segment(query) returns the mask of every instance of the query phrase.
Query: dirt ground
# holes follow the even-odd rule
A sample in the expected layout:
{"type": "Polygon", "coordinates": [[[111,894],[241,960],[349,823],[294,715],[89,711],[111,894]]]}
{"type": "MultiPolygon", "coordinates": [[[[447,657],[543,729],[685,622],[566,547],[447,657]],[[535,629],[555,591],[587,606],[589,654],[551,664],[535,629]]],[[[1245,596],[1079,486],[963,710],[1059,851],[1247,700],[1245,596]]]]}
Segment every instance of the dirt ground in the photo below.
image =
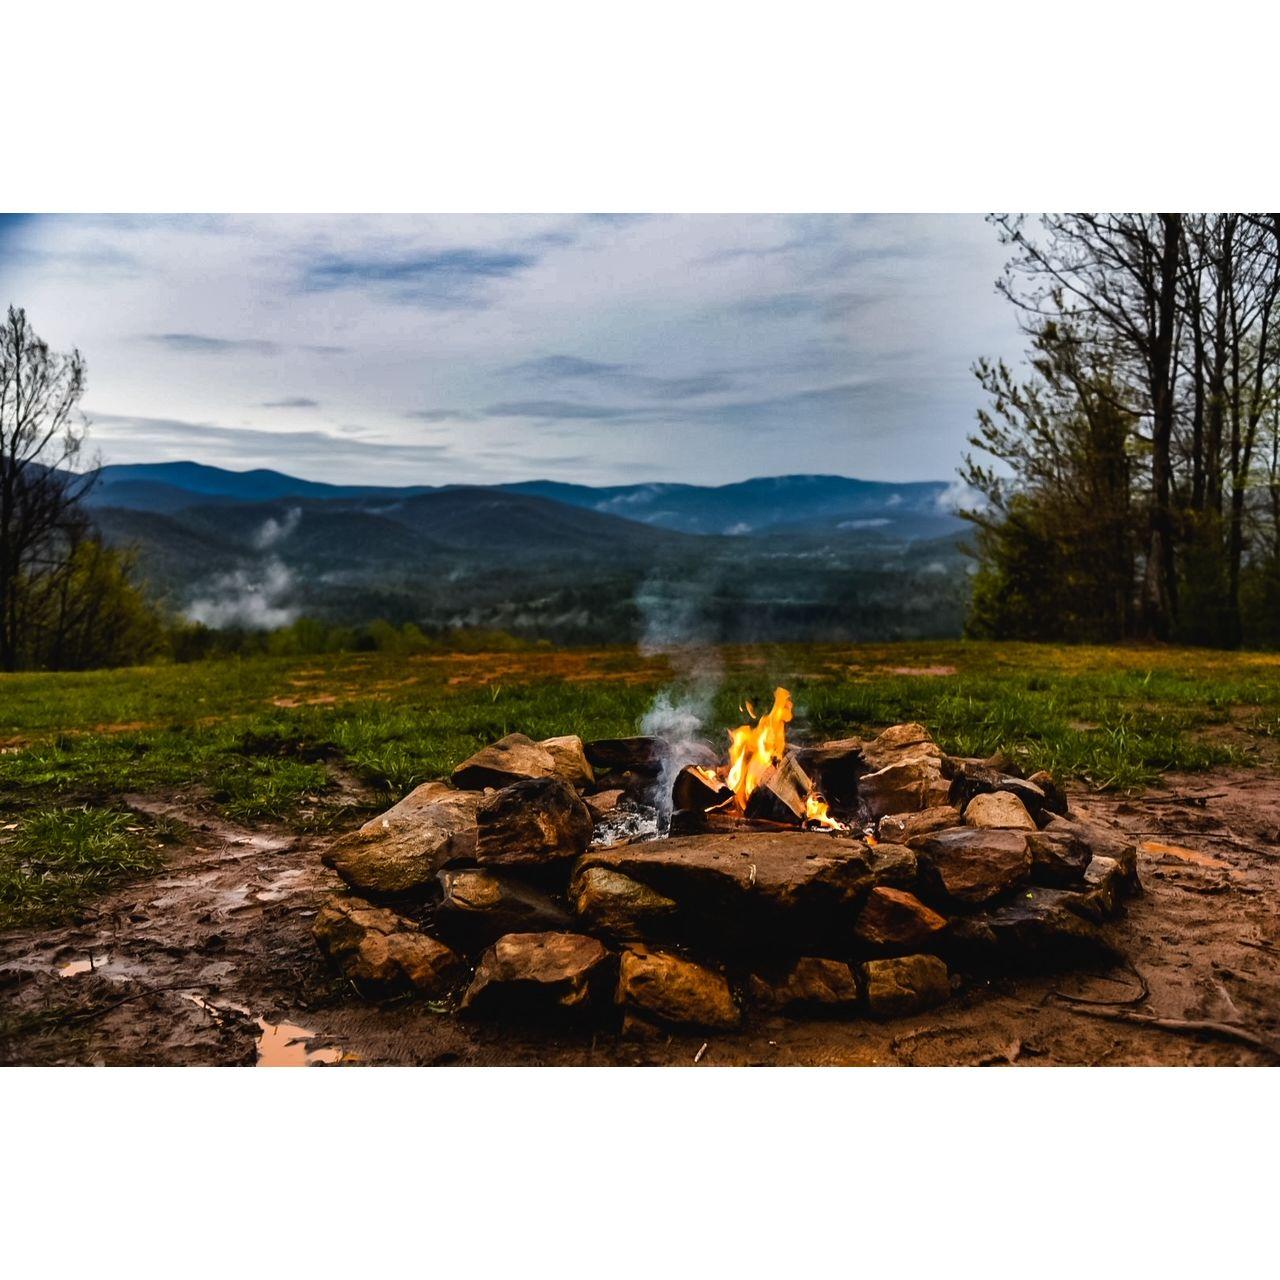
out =
{"type": "Polygon", "coordinates": [[[537,1065],[1250,1065],[1280,1062],[1280,778],[1271,767],[1166,778],[1166,787],[1131,797],[1073,792],[1075,808],[1114,821],[1143,842],[1139,870],[1145,890],[1112,927],[1114,940],[1150,988],[1142,1000],[1140,980],[1124,969],[969,986],[942,1010],[887,1022],[750,1019],[739,1032],[631,1042],[609,1032],[518,1032],[465,1024],[419,1003],[369,1007],[329,973],[310,938],[310,925],[323,896],[340,884],[319,861],[320,841],[271,830],[249,830],[151,797],[128,797],[133,808],[179,819],[193,832],[163,874],[116,891],[71,926],[0,936],[0,1063],[111,1065],[537,1065]],[[1209,1028],[1134,1023],[1116,1017],[1208,1022],[1209,1028]],[[1233,1027],[1260,1041],[1249,1045],[1231,1037],[1233,1027]]]}

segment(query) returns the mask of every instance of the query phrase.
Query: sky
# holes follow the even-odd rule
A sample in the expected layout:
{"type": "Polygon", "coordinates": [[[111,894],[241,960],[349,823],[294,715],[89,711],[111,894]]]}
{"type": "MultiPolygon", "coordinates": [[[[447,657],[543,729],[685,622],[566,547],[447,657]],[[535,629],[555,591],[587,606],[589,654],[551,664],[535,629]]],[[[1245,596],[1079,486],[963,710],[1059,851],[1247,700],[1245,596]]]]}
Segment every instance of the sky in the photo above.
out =
{"type": "Polygon", "coordinates": [[[0,218],[0,303],[24,306],[36,331],[58,351],[78,347],[87,361],[90,441],[105,463],[193,460],[239,470],[267,467],[318,480],[380,484],[497,483],[539,478],[595,484],[673,481],[716,485],[767,474],[838,474],[876,480],[952,479],[982,399],[970,368],[980,355],[1017,359],[1022,346],[1011,309],[993,290],[1006,253],[980,215],[502,215],[43,215],[0,218]]]}

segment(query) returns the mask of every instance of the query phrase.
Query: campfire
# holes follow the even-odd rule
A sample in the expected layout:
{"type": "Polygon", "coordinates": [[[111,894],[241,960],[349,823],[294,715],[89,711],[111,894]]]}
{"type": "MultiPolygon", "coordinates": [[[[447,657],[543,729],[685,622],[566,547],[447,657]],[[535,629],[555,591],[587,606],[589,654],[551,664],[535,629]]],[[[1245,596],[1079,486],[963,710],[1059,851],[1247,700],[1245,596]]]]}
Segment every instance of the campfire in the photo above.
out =
{"type": "Polygon", "coordinates": [[[347,983],[372,1000],[417,993],[467,1017],[574,1018],[636,1034],[733,1027],[751,1015],[895,1017],[940,1004],[971,980],[1049,966],[1115,962],[1102,926],[1137,888],[1135,847],[1113,830],[1078,819],[1048,773],[1025,775],[1004,757],[981,760],[947,755],[919,723],[894,725],[873,738],[791,742],[795,709],[789,690],[779,687],[763,715],[744,702],[745,722],[727,731],[727,750],[642,736],[586,741],[570,734],[536,741],[516,732],[475,752],[446,781],[424,783],[388,811],[335,841],[324,857],[349,886],[321,909],[314,928],[321,950],[347,983]]]}
{"type": "Polygon", "coordinates": [[[771,709],[758,717],[749,700],[742,709],[756,721],[728,731],[729,745],[727,762],[715,768],[697,764],[685,766],[673,789],[674,813],[731,816],[817,830],[849,831],[850,827],[831,816],[828,802],[806,774],[795,753],[788,751],[786,730],[794,715],[792,695],[785,688],[777,687],[771,709]]]}

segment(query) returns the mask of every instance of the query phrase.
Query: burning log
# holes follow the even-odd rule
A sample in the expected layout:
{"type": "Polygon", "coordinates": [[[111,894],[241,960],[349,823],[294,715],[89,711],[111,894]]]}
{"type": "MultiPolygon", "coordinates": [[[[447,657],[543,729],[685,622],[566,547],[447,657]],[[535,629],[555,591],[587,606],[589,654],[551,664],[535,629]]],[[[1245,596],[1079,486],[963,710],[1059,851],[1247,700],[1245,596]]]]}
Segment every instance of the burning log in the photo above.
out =
{"type": "Polygon", "coordinates": [[[672,787],[672,808],[679,811],[705,811],[733,799],[733,792],[715,772],[700,765],[686,765],[678,774],[672,787]]]}
{"type": "Polygon", "coordinates": [[[781,762],[764,773],[748,798],[745,813],[749,819],[763,819],[799,826],[806,818],[806,801],[812,790],[811,781],[792,754],[787,754],[781,762]]]}

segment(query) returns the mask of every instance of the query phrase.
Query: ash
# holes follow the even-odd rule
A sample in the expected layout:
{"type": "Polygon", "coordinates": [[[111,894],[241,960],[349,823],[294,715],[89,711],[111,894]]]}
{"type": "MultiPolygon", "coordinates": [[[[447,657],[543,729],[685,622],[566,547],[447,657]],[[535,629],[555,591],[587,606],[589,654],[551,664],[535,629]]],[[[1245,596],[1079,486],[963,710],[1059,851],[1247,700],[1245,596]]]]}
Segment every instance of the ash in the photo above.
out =
{"type": "Polygon", "coordinates": [[[593,848],[609,847],[658,839],[663,835],[658,810],[652,806],[636,804],[626,809],[620,809],[596,825],[591,844],[593,848]]]}

